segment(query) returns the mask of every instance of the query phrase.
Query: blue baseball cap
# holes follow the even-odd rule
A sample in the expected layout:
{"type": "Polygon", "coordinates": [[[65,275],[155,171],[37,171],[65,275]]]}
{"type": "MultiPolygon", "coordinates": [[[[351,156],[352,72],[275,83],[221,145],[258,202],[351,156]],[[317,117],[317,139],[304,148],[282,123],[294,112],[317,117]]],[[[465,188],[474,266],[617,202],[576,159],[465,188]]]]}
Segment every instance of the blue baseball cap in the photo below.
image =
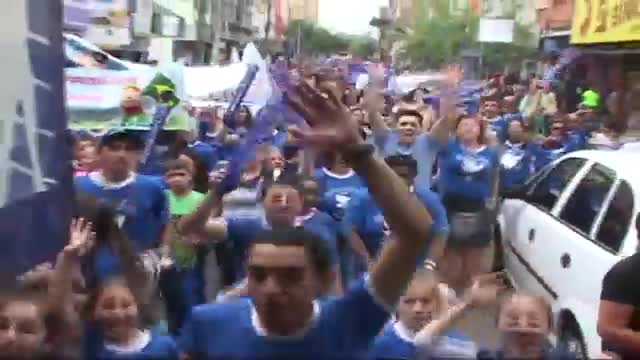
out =
{"type": "Polygon", "coordinates": [[[128,142],[134,145],[136,150],[142,150],[145,144],[143,139],[137,131],[130,130],[123,128],[115,128],[107,131],[100,139],[99,146],[101,147],[110,144],[116,141],[123,141],[128,142]]]}

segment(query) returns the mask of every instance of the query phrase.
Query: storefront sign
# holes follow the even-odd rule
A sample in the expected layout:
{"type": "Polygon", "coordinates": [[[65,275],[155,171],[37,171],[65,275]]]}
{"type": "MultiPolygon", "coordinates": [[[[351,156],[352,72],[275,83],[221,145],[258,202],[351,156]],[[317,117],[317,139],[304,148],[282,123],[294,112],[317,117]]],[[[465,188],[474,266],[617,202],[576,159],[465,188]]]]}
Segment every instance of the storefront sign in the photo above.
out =
{"type": "Polygon", "coordinates": [[[592,44],[636,41],[640,41],[640,8],[637,0],[576,0],[571,40],[572,44],[592,44]]]}

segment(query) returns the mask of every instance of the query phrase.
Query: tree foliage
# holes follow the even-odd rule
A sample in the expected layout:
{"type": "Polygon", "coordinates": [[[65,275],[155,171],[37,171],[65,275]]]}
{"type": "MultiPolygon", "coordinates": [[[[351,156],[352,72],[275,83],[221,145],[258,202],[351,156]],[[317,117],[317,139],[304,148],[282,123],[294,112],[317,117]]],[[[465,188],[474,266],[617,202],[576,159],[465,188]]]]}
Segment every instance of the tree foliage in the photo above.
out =
{"type": "Polygon", "coordinates": [[[377,45],[374,39],[364,36],[353,36],[350,41],[349,52],[354,56],[364,58],[369,58],[373,56],[376,51],[377,45]]]}
{"type": "Polygon", "coordinates": [[[519,66],[522,60],[532,57],[535,53],[535,49],[531,48],[533,34],[531,34],[526,26],[516,23],[514,27],[514,43],[489,43],[481,44],[477,42],[477,35],[479,18],[471,13],[451,14],[445,4],[447,0],[437,0],[432,8],[432,15],[416,23],[401,40],[403,44],[400,51],[400,57],[403,61],[411,63],[412,67],[423,69],[438,68],[445,64],[459,60],[462,50],[483,48],[483,61],[486,69],[501,69],[505,66],[519,66]]]}
{"type": "Polygon", "coordinates": [[[326,29],[304,20],[295,20],[290,22],[286,32],[286,35],[290,42],[295,43],[299,40],[301,52],[307,55],[327,55],[348,50],[350,43],[348,39],[342,36],[332,33],[326,29]]]}

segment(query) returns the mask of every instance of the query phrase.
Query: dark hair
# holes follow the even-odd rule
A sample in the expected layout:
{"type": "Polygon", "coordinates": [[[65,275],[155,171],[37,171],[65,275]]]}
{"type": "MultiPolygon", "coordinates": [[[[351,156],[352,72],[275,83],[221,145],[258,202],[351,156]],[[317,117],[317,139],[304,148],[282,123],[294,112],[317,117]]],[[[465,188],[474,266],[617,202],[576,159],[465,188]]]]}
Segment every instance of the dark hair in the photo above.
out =
{"type": "Polygon", "coordinates": [[[404,116],[409,116],[417,118],[419,125],[422,126],[423,122],[423,116],[418,111],[410,109],[401,109],[397,111],[395,115],[396,121],[399,121],[400,118],[404,116]]]}
{"type": "MultiPolygon", "coordinates": [[[[116,223],[115,218],[115,212],[112,205],[105,201],[88,195],[79,195],[77,198],[77,216],[85,218],[90,222],[95,233],[95,243],[91,250],[86,256],[87,264],[93,264],[96,254],[97,249],[106,247],[112,251],[115,256],[119,258],[122,265],[123,271],[129,274],[134,278],[141,281],[146,275],[132,249],[130,243],[116,223]]],[[[97,280],[90,267],[86,273],[88,286],[97,286],[97,280]]]]}
{"type": "Polygon", "coordinates": [[[176,159],[172,159],[168,160],[165,164],[165,173],[170,171],[179,170],[184,170],[190,173],[191,173],[191,169],[188,162],[183,159],[177,158],[176,159]]]}
{"type": "Polygon", "coordinates": [[[271,182],[264,182],[263,195],[266,195],[271,188],[275,186],[288,186],[293,188],[297,191],[301,193],[302,191],[302,181],[303,181],[301,176],[295,173],[287,173],[285,172],[279,177],[277,181],[271,182]]]}
{"type": "Polygon", "coordinates": [[[178,159],[181,155],[185,155],[193,161],[195,171],[192,175],[193,189],[198,192],[205,193],[209,191],[209,177],[207,167],[204,161],[199,157],[195,151],[188,147],[178,146],[171,149],[169,149],[165,155],[165,161],[167,161],[178,159]]]}
{"type": "MultiPolygon", "coordinates": [[[[11,288],[9,289],[0,289],[0,312],[11,303],[18,302],[26,302],[34,304],[45,326],[46,332],[45,342],[49,344],[56,343],[56,341],[65,328],[65,323],[63,315],[55,311],[58,304],[52,304],[46,291],[36,290],[21,288],[11,288]]],[[[1,354],[0,358],[5,358],[1,354]]],[[[41,355],[47,355],[47,352],[41,355]]]]}
{"type": "Polygon", "coordinates": [[[253,125],[253,116],[248,106],[244,105],[241,105],[238,110],[238,115],[240,109],[244,109],[245,110],[247,114],[247,118],[245,124],[245,125],[247,128],[251,128],[253,125]]]}
{"type": "Polygon", "coordinates": [[[384,159],[387,165],[392,168],[400,167],[404,167],[408,168],[413,175],[417,175],[417,161],[410,155],[393,155],[387,157],[384,159]]]}
{"type": "Polygon", "coordinates": [[[466,114],[462,114],[464,115],[460,115],[456,121],[455,129],[457,130],[459,127],[461,122],[466,119],[470,119],[474,120],[479,123],[478,124],[479,128],[478,143],[483,144],[487,143],[486,142],[485,133],[486,135],[486,126],[485,122],[481,121],[477,116],[466,114]]]}
{"type": "Polygon", "coordinates": [[[256,237],[251,243],[250,247],[259,244],[268,244],[278,246],[296,246],[303,247],[306,255],[310,261],[314,271],[318,274],[326,274],[331,271],[331,263],[330,252],[324,240],[316,234],[305,229],[293,227],[288,227],[279,229],[267,230],[260,233],[256,237]]]}

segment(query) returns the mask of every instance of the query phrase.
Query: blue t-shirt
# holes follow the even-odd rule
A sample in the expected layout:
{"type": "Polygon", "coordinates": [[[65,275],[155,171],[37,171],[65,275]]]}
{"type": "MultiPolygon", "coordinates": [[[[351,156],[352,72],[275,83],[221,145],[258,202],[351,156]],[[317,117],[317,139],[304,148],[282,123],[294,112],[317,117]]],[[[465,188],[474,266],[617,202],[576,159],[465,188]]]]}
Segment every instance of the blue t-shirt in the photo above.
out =
{"type": "Polygon", "coordinates": [[[414,143],[409,146],[404,145],[400,143],[400,136],[396,131],[389,130],[374,134],[374,142],[380,155],[384,157],[395,155],[410,155],[416,160],[418,173],[416,180],[416,184],[421,187],[429,187],[433,176],[433,166],[436,156],[443,146],[437,139],[430,134],[424,133],[418,135],[414,143]]]}
{"type": "Polygon", "coordinates": [[[497,162],[497,153],[492,147],[484,146],[474,151],[467,149],[456,139],[452,139],[447,146],[439,161],[441,181],[441,188],[443,196],[452,195],[459,196],[473,200],[484,201],[490,197],[493,186],[493,176],[497,162]]]}
{"type": "Polygon", "coordinates": [[[399,323],[389,323],[382,333],[376,339],[370,351],[370,356],[371,360],[410,359],[439,359],[466,358],[474,352],[475,346],[473,342],[467,337],[452,331],[447,333],[443,336],[439,337],[438,341],[434,343],[434,348],[419,349],[410,338],[401,335],[397,325],[399,323]]]}
{"type": "Polygon", "coordinates": [[[179,359],[179,354],[176,344],[172,338],[168,336],[161,335],[151,330],[151,338],[148,344],[142,348],[139,352],[118,352],[110,348],[103,345],[101,346],[98,354],[91,355],[87,358],[96,359],[113,359],[142,360],[154,360],[158,359],[169,360],[179,359]]]}
{"type": "Polygon", "coordinates": [[[368,359],[367,354],[370,345],[389,318],[389,312],[374,297],[369,289],[368,281],[359,281],[345,296],[316,303],[316,310],[312,325],[304,334],[296,337],[269,337],[257,326],[255,313],[250,300],[242,300],[232,303],[203,305],[195,307],[183,330],[179,343],[180,352],[194,356],[198,359],[234,359],[238,360],[261,359],[287,360],[291,359],[330,360],[368,359]]]}
{"type": "Polygon", "coordinates": [[[537,171],[543,168],[547,165],[558,159],[566,154],[569,148],[566,145],[556,149],[544,149],[540,143],[535,142],[531,144],[531,150],[533,157],[534,170],[537,171]]]}
{"type": "MultiPolygon", "coordinates": [[[[371,196],[367,191],[361,191],[355,194],[353,201],[349,206],[346,213],[345,222],[348,227],[355,228],[357,233],[363,240],[371,256],[376,256],[383,245],[383,241],[389,233],[389,229],[385,221],[383,214],[371,196]]],[[[438,194],[432,191],[428,188],[419,188],[417,185],[414,190],[418,198],[429,212],[431,214],[433,222],[430,235],[426,241],[429,245],[435,236],[442,235],[445,240],[449,230],[449,225],[446,210],[438,194]]],[[[418,257],[418,262],[421,263],[426,259],[428,249],[425,249],[425,253],[418,257]]]]}
{"type": "Polygon", "coordinates": [[[323,240],[324,240],[329,250],[331,258],[331,263],[334,265],[338,263],[338,247],[337,240],[340,233],[341,235],[342,229],[341,224],[332,217],[326,213],[321,211],[315,211],[312,216],[302,221],[302,226],[307,230],[319,236],[323,240]]]}
{"type": "Polygon", "coordinates": [[[333,173],[325,168],[320,168],[315,173],[315,178],[318,183],[323,195],[319,207],[319,209],[328,213],[336,219],[341,220],[351,198],[355,192],[365,188],[363,180],[353,171],[344,175],[340,175],[333,173]]]}
{"type": "Polygon", "coordinates": [[[530,144],[524,143],[512,143],[506,140],[500,159],[500,187],[503,189],[511,189],[518,186],[523,185],[534,171],[533,156],[533,152],[530,144]]]}
{"type": "Polygon", "coordinates": [[[138,252],[157,247],[160,243],[162,232],[169,220],[168,202],[164,190],[156,179],[142,175],[136,175],[129,181],[124,182],[119,186],[106,186],[98,173],[92,173],[87,176],[75,177],[75,186],[78,193],[91,195],[110,204],[116,211],[118,221],[122,222],[122,228],[128,240],[132,242],[134,250],[138,252]]]}
{"type": "Polygon", "coordinates": [[[370,256],[376,256],[381,248],[388,231],[383,214],[366,189],[361,189],[353,194],[353,197],[349,203],[345,213],[344,221],[345,225],[348,229],[354,229],[363,242],[370,256]]]}
{"type": "MultiPolygon", "coordinates": [[[[543,356],[543,360],[576,360],[577,358],[575,354],[559,349],[549,346],[546,350],[543,356]]],[[[495,350],[481,349],[477,355],[477,360],[507,360],[511,358],[506,358],[502,350],[495,350]]]]}
{"type": "Polygon", "coordinates": [[[253,241],[258,234],[263,231],[270,228],[266,220],[262,217],[237,217],[234,216],[226,218],[227,228],[227,240],[233,251],[233,256],[234,280],[238,281],[242,279],[246,276],[245,262],[246,260],[248,247],[251,241],[253,241]]]}
{"type": "Polygon", "coordinates": [[[567,147],[567,152],[582,150],[586,148],[589,136],[587,131],[581,128],[577,128],[568,132],[566,145],[567,147]]]}
{"type": "MultiPolygon", "coordinates": [[[[499,116],[495,118],[487,121],[490,130],[496,133],[496,136],[499,142],[504,142],[507,137],[509,122],[514,119],[510,118],[499,116]]],[[[511,115],[513,114],[508,114],[511,115]]]]}

